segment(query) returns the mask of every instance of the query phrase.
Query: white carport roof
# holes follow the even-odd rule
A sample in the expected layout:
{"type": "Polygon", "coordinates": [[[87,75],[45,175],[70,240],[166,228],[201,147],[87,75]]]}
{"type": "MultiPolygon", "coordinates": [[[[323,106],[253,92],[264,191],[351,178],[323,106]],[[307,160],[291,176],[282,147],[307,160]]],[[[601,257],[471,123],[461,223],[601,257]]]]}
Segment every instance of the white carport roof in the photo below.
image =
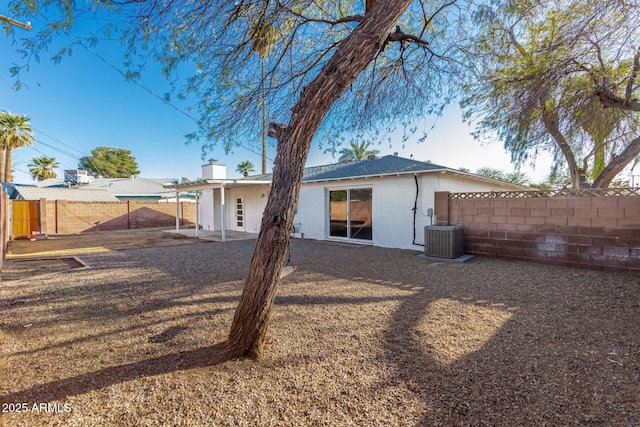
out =
{"type": "Polygon", "coordinates": [[[173,189],[177,191],[196,191],[215,188],[232,188],[257,185],[271,185],[271,180],[253,180],[244,178],[242,179],[200,179],[183,183],[171,184],[164,184],[163,187],[169,189],[173,189]]]}
{"type": "Polygon", "coordinates": [[[245,179],[201,179],[182,183],[172,184],[163,184],[164,188],[176,190],[176,199],[176,231],[179,231],[179,193],[182,191],[196,192],[196,196],[195,200],[196,204],[196,223],[195,234],[198,238],[199,224],[199,219],[198,214],[199,210],[198,203],[199,205],[198,191],[204,190],[217,189],[221,190],[221,224],[221,237],[224,242],[226,238],[224,192],[225,188],[233,188],[260,185],[271,185],[271,180],[254,180],[243,178],[245,179]]]}

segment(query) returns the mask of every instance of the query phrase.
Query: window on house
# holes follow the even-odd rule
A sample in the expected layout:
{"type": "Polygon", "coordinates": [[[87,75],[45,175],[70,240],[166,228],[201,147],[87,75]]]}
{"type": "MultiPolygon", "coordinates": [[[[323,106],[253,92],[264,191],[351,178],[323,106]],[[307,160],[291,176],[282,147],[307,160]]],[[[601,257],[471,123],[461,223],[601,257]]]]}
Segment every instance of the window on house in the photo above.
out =
{"type": "Polygon", "coordinates": [[[372,188],[366,188],[364,189],[358,189],[336,190],[329,191],[330,206],[329,207],[329,236],[366,240],[372,240],[372,188]]]}

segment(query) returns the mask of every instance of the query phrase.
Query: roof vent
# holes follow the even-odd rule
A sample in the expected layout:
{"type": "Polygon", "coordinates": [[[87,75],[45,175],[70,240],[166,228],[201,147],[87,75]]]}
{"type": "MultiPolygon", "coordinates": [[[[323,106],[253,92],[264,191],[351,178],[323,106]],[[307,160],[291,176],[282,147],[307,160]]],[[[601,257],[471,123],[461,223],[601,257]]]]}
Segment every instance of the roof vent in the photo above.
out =
{"type": "Polygon", "coordinates": [[[87,171],[81,170],[64,170],[64,182],[72,185],[83,184],[87,184],[93,181],[93,176],[88,175],[87,171]]]}

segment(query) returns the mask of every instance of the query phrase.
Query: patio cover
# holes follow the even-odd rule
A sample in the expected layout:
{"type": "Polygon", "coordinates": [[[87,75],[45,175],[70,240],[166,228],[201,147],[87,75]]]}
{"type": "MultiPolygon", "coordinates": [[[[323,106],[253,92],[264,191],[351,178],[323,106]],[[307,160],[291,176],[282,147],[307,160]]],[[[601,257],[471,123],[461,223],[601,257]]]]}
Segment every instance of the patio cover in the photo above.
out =
{"type": "Polygon", "coordinates": [[[202,179],[174,184],[164,184],[163,187],[169,189],[174,189],[176,192],[176,231],[179,231],[179,204],[180,192],[195,192],[196,214],[196,225],[195,234],[197,238],[200,223],[199,212],[199,191],[206,190],[220,189],[221,199],[221,237],[224,242],[226,238],[225,198],[224,193],[225,188],[234,188],[261,185],[270,185],[272,181],[264,179],[258,180],[244,178],[240,179],[202,179]]]}

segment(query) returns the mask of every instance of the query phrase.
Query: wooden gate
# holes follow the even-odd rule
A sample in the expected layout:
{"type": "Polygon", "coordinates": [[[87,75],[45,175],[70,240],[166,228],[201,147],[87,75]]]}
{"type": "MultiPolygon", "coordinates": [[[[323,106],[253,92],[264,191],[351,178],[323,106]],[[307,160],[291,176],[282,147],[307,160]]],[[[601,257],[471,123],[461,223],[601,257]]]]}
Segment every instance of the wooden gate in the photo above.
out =
{"type": "Polygon", "coordinates": [[[39,201],[35,200],[11,200],[12,230],[11,239],[30,238],[32,232],[39,232],[39,201]]]}

